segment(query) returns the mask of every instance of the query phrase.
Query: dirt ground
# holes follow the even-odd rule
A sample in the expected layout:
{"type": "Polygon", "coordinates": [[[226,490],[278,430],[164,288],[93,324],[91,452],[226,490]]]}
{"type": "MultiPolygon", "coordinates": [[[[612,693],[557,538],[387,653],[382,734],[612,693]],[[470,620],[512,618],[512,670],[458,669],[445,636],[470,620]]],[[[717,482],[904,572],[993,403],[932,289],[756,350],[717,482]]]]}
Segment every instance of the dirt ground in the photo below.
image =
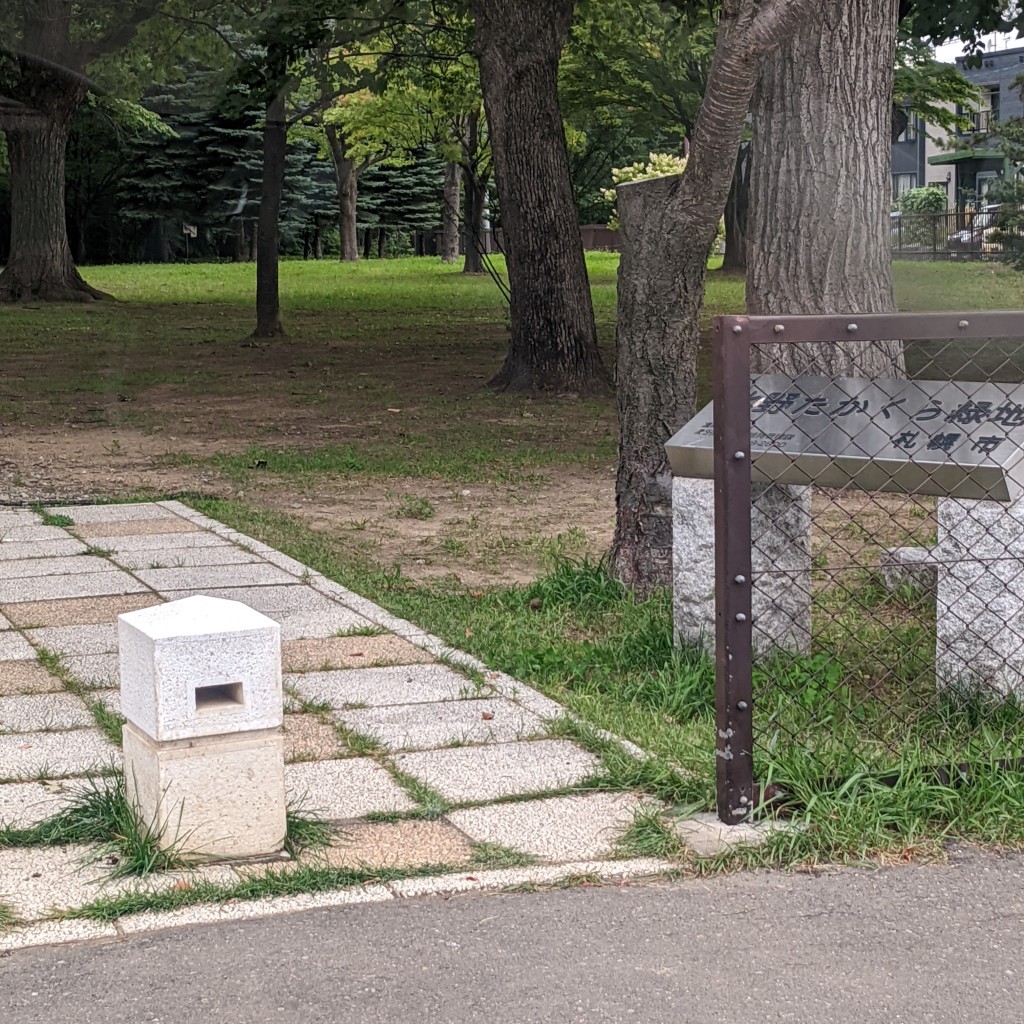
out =
{"type": "Polygon", "coordinates": [[[7,321],[0,347],[6,369],[0,382],[0,503],[22,503],[193,493],[234,499],[297,516],[314,529],[349,538],[354,548],[387,565],[397,563],[415,580],[454,574],[470,586],[532,579],[552,555],[599,557],[609,546],[614,516],[614,410],[611,400],[582,402],[569,397],[542,401],[492,394],[484,386],[504,354],[504,330],[470,313],[454,325],[362,320],[347,337],[334,316],[292,315],[288,341],[257,349],[240,344],[247,311],[239,311],[237,324],[224,312],[185,307],[170,321],[167,307],[97,305],[88,312],[22,311],[7,321]],[[369,473],[247,471],[244,457],[254,446],[304,453],[347,444],[376,463],[369,473]],[[407,466],[403,473],[387,473],[388,459],[407,466]],[[225,454],[239,457],[232,468],[216,463],[225,454]],[[430,468],[436,463],[455,467],[455,473],[430,468]],[[458,473],[461,457],[473,471],[458,473]]]}

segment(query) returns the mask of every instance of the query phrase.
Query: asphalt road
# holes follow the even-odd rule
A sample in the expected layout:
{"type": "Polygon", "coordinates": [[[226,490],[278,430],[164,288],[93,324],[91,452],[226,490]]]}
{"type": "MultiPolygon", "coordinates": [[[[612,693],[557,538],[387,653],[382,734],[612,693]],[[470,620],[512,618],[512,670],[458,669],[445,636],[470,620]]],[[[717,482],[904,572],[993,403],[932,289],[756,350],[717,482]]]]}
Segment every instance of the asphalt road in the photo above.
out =
{"type": "Polygon", "coordinates": [[[545,1024],[814,1022],[820,1024],[1015,1021],[1024,1020],[1024,858],[963,854],[947,866],[913,866],[874,871],[842,871],[821,876],[766,874],[697,882],[404,901],[321,910],[255,921],[179,929],[110,942],[18,951],[0,959],[0,1020],[7,1024],[143,1024],[260,1024],[266,1022],[353,1024],[545,1024]]]}

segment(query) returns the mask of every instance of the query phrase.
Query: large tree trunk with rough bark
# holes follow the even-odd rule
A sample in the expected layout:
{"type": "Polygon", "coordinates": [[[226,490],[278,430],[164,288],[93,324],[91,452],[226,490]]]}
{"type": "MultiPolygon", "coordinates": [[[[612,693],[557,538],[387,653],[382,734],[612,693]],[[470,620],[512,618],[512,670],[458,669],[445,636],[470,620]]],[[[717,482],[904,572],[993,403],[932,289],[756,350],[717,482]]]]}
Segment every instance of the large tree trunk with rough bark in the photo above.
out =
{"type": "Polygon", "coordinates": [[[739,143],[761,57],[774,47],[810,7],[813,0],[725,0],[705,97],[696,124],[688,167],[684,174],[667,180],[620,185],[618,203],[625,244],[619,271],[617,336],[617,395],[620,441],[616,494],[617,512],[611,559],[612,571],[641,597],[671,582],[671,476],[664,449],[665,442],[694,412],[700,305],[703,299],[707,258],[730,187],[739,143]]]}
{"type": "Polygon", "coordinates": [[[338,219],[340,239],[340,259],[344,262],[356,262],[359,258],[358,231],[357,226],[358,182],[358,172],[355,161],[348,156],[347,148],[344,138],[335,125],[325,125],[325,131],[335,170],[338,202],[338,219]]]}
{"type": "MultiPolygon", "coordinates": [[[[889,232],[892,87],[898,0],[821,0],[762,66],[752,106],[752,158],[746,302],[750,314],[870,313],[894,311],[889,232]]],[[[778,345],[755,349],[759,369],[793,373],[902,375],[903,365],[899,342],[832,345],[778,345]]]]}
{"type": "Polygon", "coordinates": [[[442,227],[440,249],[440,255],[444,263],[455,263],[459,253],[459,234],[461,179],[461,170],[458,163],[446,163],[443,192],[442,227]]]}
{"type": "Polygon", "coordinates": [[[287,137],[287,127],[285,119],[285,97],[282,91],[272,99],[268,106],[263,135],[263,164],[261,194],[256,251],[256,326],[251,337],[255,339],[267,339],[286,335],[280,316],[279,269],[279,221],[284,183],[287,137]]]}
{"type": "Polygon", "coordinates": [[[560,56],[572,22],[574,0],[470,0],[475,25],[474,48],[479,62],[504,233],[510,290],[510,344],[505,364],[490,384],[502,390],[588,393],[607,390],[608,378],[599,354],[593,309],[571,181],[569,162],[558,98],[557,75],[560,56]]]}
{"type": "Polygon", "coordinates": [[[70,123],[84,95],[84,90],[59,82],[41,82],[37,96],[39,104],[34,114],[26,112],[8,124],[6,131],[11,191],[11,247],[8,262],[0,276],[0,301],[89,301],[106,296],[85,282],[76,269],[68,239],[65,211],[65,162],[70,123]]]}

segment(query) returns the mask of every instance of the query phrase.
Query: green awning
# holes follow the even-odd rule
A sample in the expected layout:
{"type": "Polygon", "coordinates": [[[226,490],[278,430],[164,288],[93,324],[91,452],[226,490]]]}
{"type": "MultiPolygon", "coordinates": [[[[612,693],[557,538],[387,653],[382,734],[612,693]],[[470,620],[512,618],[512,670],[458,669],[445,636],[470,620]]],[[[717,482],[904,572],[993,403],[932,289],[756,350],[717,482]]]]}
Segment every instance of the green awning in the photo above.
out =
{"type": "Polygon", "coordinates": [[[1002,152],[994,150],[982,150],[964,150],[941,154],[928,158],[928,163],[932,165],[941,164],[951,164],[973,159],[1001,159],[1005,156],[1002,152]]]}

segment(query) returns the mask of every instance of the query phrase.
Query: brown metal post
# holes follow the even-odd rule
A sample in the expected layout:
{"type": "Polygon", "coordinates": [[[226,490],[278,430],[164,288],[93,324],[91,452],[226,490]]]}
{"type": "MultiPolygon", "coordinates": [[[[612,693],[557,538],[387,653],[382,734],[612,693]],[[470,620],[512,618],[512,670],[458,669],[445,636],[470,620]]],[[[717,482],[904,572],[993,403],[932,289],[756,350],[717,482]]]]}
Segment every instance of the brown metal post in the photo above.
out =
{"type": "Polygon", "coordinates": [[[727,825],[745,821],[754,804],[753,756],[751,452],[750,447],[750,343],[745,317],[724,317],[715,319],[713,364],[715,499],[716,617],[716,787],[718,817],[727,825]]]}

